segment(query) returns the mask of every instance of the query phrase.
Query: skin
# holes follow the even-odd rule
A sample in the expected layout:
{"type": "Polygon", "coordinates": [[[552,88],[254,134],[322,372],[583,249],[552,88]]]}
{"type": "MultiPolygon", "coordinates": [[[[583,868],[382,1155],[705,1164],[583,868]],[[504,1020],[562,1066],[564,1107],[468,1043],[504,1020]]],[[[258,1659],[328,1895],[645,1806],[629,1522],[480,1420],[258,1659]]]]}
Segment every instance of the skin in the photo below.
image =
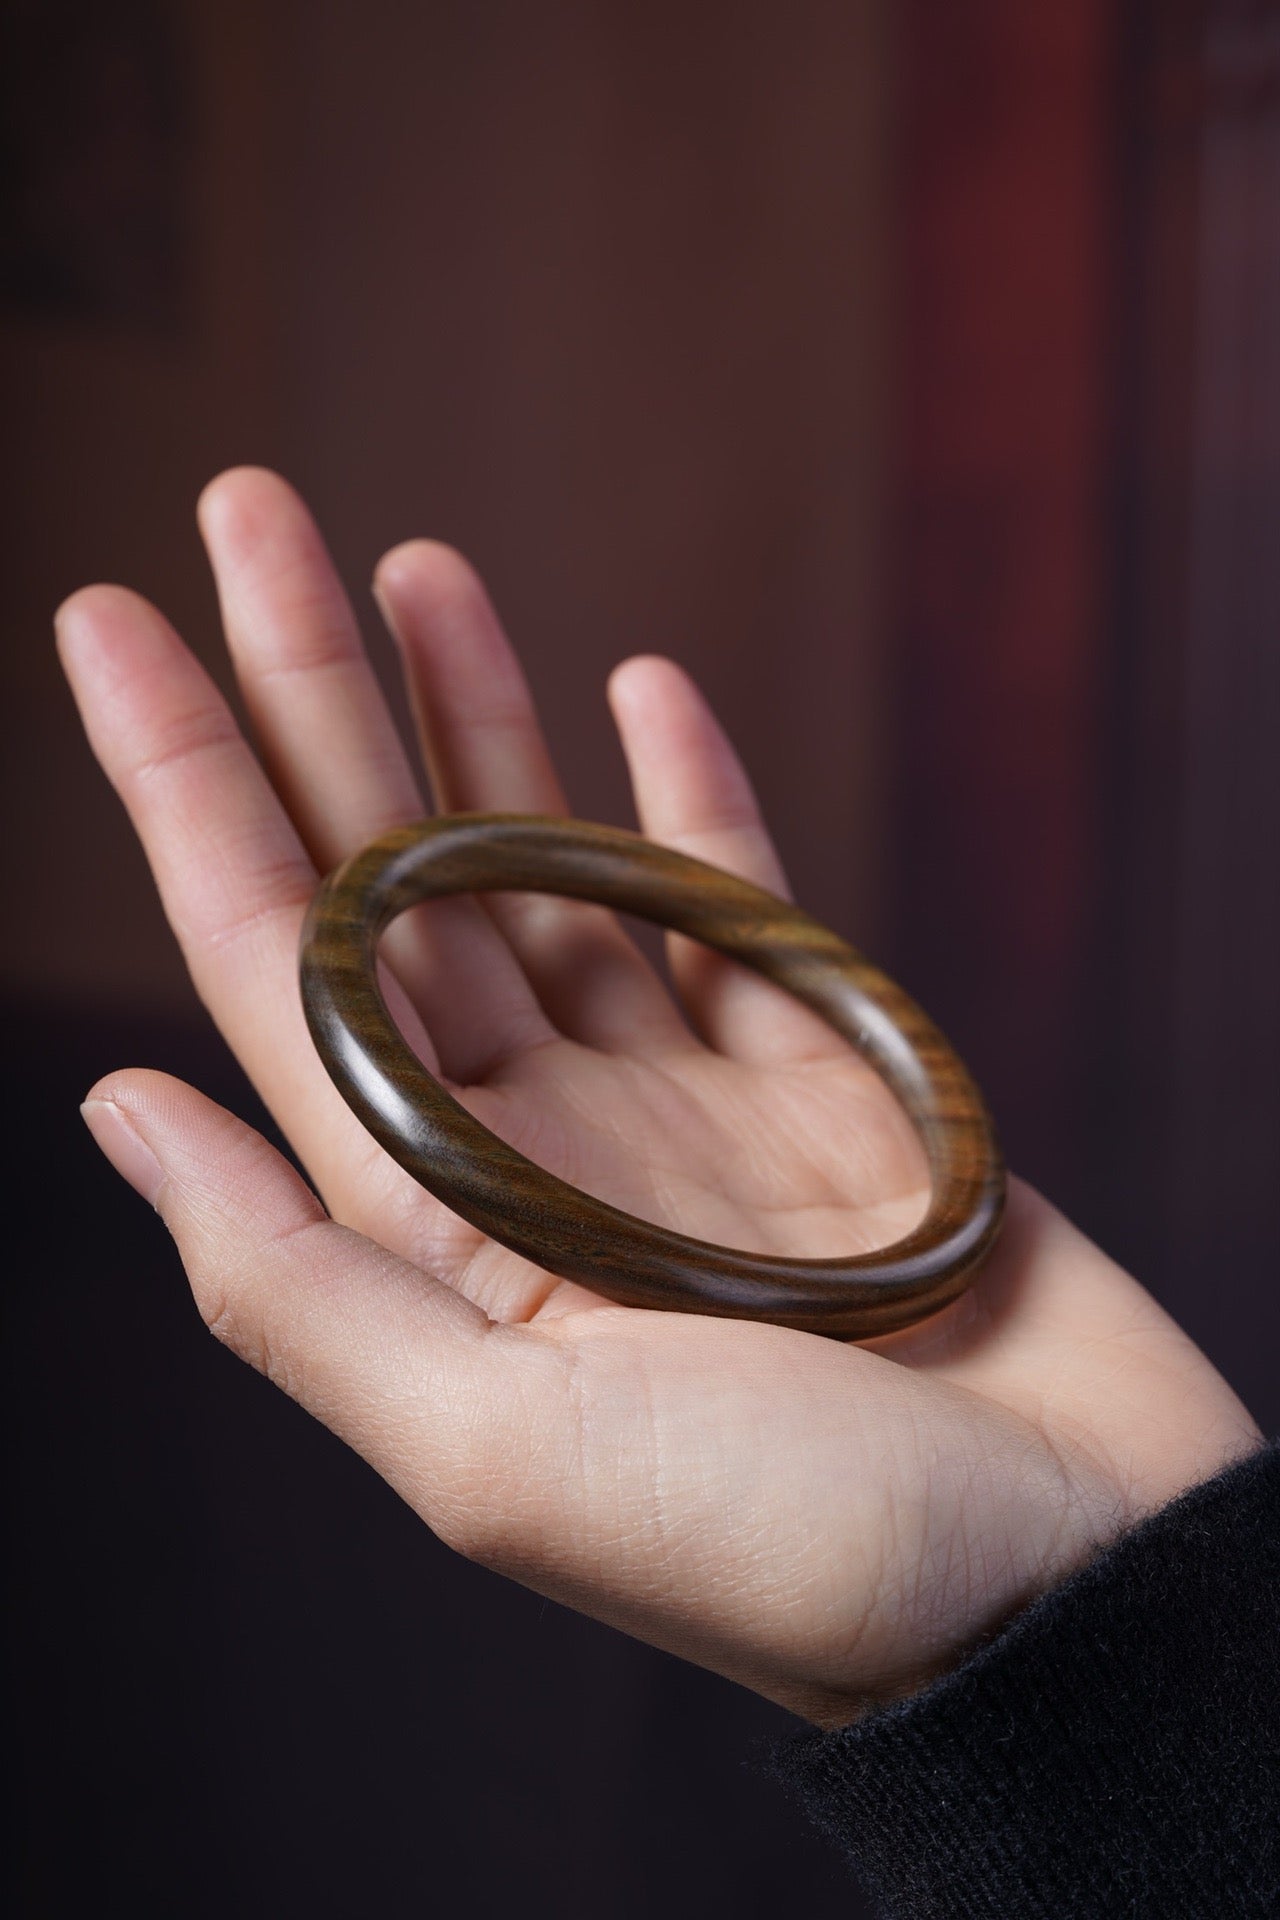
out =
{"type": "MultiPolygon", "coordinates": [[[[1260,1443],[1259,1429],[1227,1384],[1143,1288],[1016,1179],[999,1249],[966,1296],[918,1327],[858,1347],[770,1326],[616,1307],[484,1240],[409,1180],[365,1135],[330,1084],[305,1031],[295,979],[299,923],[318,876],[385,828],[435,809],[569,812],[517,661],[475,573],[452,549],[416,539],[383,556],[373,588],[399,646],[417,723],[420,764],[404,750],[366,660],[351,609],[306,506],[276,474],[237,468],[207,487],[197,510],[256,755],[214,686],[155,607],[123,587],[88,586],[58,609],[58,647],[91,743],[137,829],[197,990],[310,1174],[315,1193],[260,1136],[192,1088],[156,1071],[116,1072],[92,1088],[84,1115],[110,1161],[158,1208],[175,1239],[199,1310],[213,1333],[345,1439],[457,1550],[548,1595],[744,1684],[826,1728],[916,1690],[1137,1520],[1260,1443]]],[[[685,942],[670,942],[674,996],[604,909],[518,895],[433,903],[396,924],[385,947],[396,1014],[425,1061],[487,1125],[566,1179],[643,1216],[725,1244],[816,1256],[886,1244],[923,1212],[923,1163],[904,1118],[874,1076],[823,1024],[763,981],[685,942]]],[[[644,833],[783,893],[786,885],[742,768],[697,689],[673,662],[644,656],[616,669],[608,690],[644,833]]]]}

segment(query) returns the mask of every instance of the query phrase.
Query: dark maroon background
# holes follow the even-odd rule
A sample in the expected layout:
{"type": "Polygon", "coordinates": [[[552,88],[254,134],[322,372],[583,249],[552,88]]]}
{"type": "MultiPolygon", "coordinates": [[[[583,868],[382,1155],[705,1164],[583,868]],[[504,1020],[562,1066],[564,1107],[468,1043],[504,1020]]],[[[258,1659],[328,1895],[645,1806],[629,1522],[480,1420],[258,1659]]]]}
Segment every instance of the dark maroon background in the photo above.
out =
{"type": "Polygon", "coordinates": [[[795,4],[554,4],[8,0],[0,17],[0,216],[8,898],[4,1049],[22,1251],[10,1267],[7,1405],[16,1420],[14,1658],[23,1912],[77,1916],[112,1893],[141,1911],[408,1915],[438,1900],[461,1912],[850,1914],[846,1869],[743,1758],[791,1723],[762,1702],[452,1559],[351,1454],[202,1336],[162,1231],[94,1156],[74,1109],[99,1072],[134,1061],[170,1067],[252,1117],[254,1100],[193,1004],[127,829],[91,763],[51,660],[49,614],[74,586],[112,576],[152,594],[226,681],[191,513],[200,484],[231,461],[275,463],[314,503],[360,606],[376,554],[416,531],[452,538],[482,566],[526,658],[581,811],[626,820],[625,788],[600,705],[604,671],[630,649],[672,650],[702,677],[752,765],[803,901],[892,966],[953,1035],[987,1087],[1012,1161],[1144,1279],[1276,1432],[1280,615],[1280,33],[1275,6],[1224,0],[795,4]]]}

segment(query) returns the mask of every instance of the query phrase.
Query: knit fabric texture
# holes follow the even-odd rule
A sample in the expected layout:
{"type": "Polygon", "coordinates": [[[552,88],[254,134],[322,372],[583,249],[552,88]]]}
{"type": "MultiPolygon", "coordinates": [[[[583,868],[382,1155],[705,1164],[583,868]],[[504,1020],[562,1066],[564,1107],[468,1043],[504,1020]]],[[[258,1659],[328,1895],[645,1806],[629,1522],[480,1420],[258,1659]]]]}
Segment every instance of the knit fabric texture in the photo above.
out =
{"type": "Polygon", "coordinates": [[[847,1852],[858,1876],[890,1920],[1110,1920],[1118,1916],[1171,1920],[1276,1920],[1280,1903],[1280,1446],[1275,1440],[1139,1524],[1061,1586],[1037,1600],[957,1669],[919,1694],[830,1735],[815,1731],[774,1750],[765,1762],[847,1852]]]}

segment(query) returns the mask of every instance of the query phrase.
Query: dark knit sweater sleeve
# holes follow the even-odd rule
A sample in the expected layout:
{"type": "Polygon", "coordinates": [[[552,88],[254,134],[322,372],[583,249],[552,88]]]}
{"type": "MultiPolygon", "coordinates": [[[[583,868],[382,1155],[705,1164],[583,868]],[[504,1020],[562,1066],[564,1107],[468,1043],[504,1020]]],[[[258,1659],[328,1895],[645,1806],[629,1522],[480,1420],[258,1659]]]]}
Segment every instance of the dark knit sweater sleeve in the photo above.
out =
{"type": "Polygon", "coordinates": [[[1141,1523],[1060,1587],[1037,1600],[960,1667],[919,1694],[833,1734],[809,1733],[772,1752],[767,1763],[848,1853],[858,1876],[892,1920],[1090,1920],[1095,1916],[1271,1920],[1280,1914],[1280,1447],[1274,1441],[1141,1523]]]}

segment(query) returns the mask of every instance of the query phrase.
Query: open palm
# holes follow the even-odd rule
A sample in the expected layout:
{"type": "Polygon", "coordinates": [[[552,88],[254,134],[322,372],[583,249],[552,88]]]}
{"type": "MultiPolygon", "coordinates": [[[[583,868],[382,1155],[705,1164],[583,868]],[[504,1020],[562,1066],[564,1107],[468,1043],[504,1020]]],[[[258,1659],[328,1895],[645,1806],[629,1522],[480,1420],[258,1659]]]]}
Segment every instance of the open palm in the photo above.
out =
{"type": "MultiPolygon", "coordinates": [[[[538,1589],[751,1685],[825,1725],[915,1687],[1125,1525],[1258,1440],[1249,1416],[1210,1366],[1140,1287],[1017,1182],[998,1250],[969,1294],[915,1329],[855,1347],[776,1327],[617,1307],[484,1239],[405,1176],[358,1126],[328,1081],[305,1030],[295,977],[299,923],[319,875],[376,834],[428,811],[318,534],[300,501],[276,476],[249,468],[221,476],[202,497],[200,517],[259,762],[212,684],[154,608],[122,588],[85,588],[59,611],[60,648],[94,748],[132,815],[198,990],[314,1179],[325,1209],[263,1140],[192,1090],[157,1073],[119,1073],[93,1090],[86,1117],[115,1163],[159,1204],[178,1241],[202,1313],[218,1333],[359,1449],[447,1541],[538,1589]]],[[[846,1253],[895,1240],[924,1213],[927,1174],[905,1118],[875,1076],[825,1024],[760,979],[684,941],[669,944],[676,997],[606,911],[529,894],[434,902],[397,922],[385,942],[389,997],[412,1044],[487,1126],[566,1180],[641,1216],[723,1244],[806,1257],[846,1253]]],[[[568,813],[519,668],[475,575],[449,549],[418,540],[384,557],[375,589],[400,643],[435,808],[568,813]]],[[[643,658],[618,670],[609,689],[644,832],[782,893],[785,885],[741,768],[694,687],[671,662],[643,658]]]]}

